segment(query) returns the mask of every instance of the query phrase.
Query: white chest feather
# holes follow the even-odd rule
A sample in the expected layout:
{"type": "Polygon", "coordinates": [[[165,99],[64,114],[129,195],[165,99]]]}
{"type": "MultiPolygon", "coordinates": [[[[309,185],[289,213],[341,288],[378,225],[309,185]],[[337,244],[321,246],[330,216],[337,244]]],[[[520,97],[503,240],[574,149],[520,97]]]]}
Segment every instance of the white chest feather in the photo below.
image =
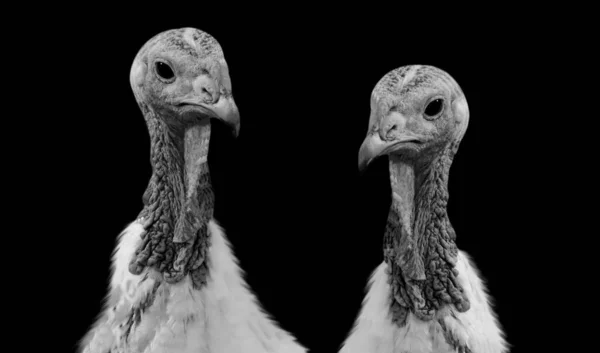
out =
{"type": "Polygon", "coordinates": [[[111,292],[107,300],[107,308],[82,344],[82,353],[105,353],[110,352],[139,353],[238,353],[270,352],[277,353],[303,353],[307,351],[296,342],[293,337],[279,327],[261,309],[254,296],[247,287],[222,229],[213,220],[208,224],[212,243],[209,252],[209,278],[205,287],[200,290],[193,289],[189,276],[176,285],[155,282],[160,278],[152,270],[139,275],[130,274],[128,266],[144,230],[140,224],[133,223],[122,233],[113,261],[113,274],[111,280],[111,292]],[[139,320],[131,324],[136,308],[139,313],[139,320]],[[144,307],[147,298],[153,296],[152,304],[144,307]]]}
{"type": "MultiPolygon", "coordinates": [[[[352,332],[345,342],[339,353],[451,353],[460,352],[447,343],[441,326],[437,320],[426,322],[420,320],[410,313],[405,327],[398,327],[391,320],[389,315],[390,301],[390,288],[387,276],[387,265],[384,261],[374,272],[369,283],[370,287],[355,326],[352,332]]],[[[482,280],[464,252],[459,251],[456,268],[459,272],[458,279],[466,292],[471,304],[470,308],[467,312],[461,313],[449,307],[438,312],[438,318],[442,319],[453,338],[466,347],[473,353],[499,353],[508,352],[508,347],[494,314],[482,280]]]]}

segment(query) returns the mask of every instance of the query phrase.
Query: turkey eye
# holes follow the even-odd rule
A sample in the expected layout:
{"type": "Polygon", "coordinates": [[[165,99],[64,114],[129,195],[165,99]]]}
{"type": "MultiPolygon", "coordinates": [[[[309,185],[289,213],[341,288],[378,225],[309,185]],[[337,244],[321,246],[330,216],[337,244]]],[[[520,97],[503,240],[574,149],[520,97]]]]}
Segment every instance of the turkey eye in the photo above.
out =
{"type": "Polygon", "coordinates": [[[168,64],[167,64],[163,62],[159,61],[155,63],[156,69],[156,71],[159,77],[166,80],[170,80],[175,76],[173,71],[168,64]]]}
{"type": "Polygon", "coordinates": [[[441,99],[435,99],[429,103],[425,109],[425,115],[429,117],[432,117],[436,115],[442,110],[443,104],[443,100],[441,99]]]}

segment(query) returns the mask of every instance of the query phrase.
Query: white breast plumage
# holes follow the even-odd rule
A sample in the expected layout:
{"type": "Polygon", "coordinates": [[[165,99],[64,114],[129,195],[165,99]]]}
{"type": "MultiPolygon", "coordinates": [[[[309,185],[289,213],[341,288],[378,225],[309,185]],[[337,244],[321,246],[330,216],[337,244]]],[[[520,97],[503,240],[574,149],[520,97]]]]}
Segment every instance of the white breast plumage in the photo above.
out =
{"type": "MultiPolygon", "coordinates": [[[[421,321],[410,313],[407,325],[403,327],[399,327],[392,322],[389,312],[390,304],[390,288],[387,270],[387,265],[384,261],[373,273],[369,282],[369,289],[363,304],[363,307],[353,330],[340,353],[387,353],[398,352],[421,353],[453,353],[458,352],[447,343],[441,326],[437,320],[421,321]]],[[[458,257],[456,267],[459,273],[458,279],[465,289],[471,304],[471,309],[464,314],[448,308],[438,313],[438,318],[442,318],[447,327],[460,342],[468,346],[471,352],[484,353],[503,352],[505,344],[494,314],[490,309],[491,304],[483,282],[479,276],[476,268],[472,266],[468,257],[464,252],[460,251],[458,257]]]]}
{"type": "Polygon", "coordinates": [[[107,304],[115,303],[107,307],[105,317],[99,321],[86,346],[85,353],[108,352],[112,347],[124,349],[128,352],[170,352],[174,353],[227,352],[235,353],[270,352],[301,353],[305,352],[288,333],[276,326],[259,307],[254,296],[247,287],[223,231],[215,222],[211,220],[209,227],[212,244],[210,248],[210,275],[206,287],[199,291],[193,289],[189,278],[175,285],[158,285],[152,305],[141,314],[140,323],[129,329],[126,324],[129,313],[151,294],[157,282],[155,278],[158,274],[146,273],[142,275],[132,275],[128,270],[129,261],[144,230],[139,223],[133,223],[122,233],[114,259],[114,273],[111,283],[112,292],[118,299],[111,298],[107,304]]]}

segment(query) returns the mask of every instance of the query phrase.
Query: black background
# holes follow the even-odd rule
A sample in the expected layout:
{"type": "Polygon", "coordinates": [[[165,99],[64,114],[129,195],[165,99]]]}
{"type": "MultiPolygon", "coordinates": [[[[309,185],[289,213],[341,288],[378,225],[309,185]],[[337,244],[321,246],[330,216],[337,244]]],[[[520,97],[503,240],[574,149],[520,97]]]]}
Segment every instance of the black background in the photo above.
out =
{"type": "Polygon", "coordinates": [[[363,176],[357,171],[357,155],[368,125],[370,93],[380,78],[390,70],[409,64],[434,65],[450,73],[464,90],[470,109],[471,121],[451,170],[449,211],[459,248],[471,255],[487,282],[500,321],[516,353],[523,342],[535,339],[535,333],[526,330],[519,308],[536,296],[521,287],[534,282],[527,245],[540,237],[532,223],[536,180],[531,171],[540,166],[540,147],[531,142],[532,99],[530,95],[537,52],[544,36],[539,30],[523,31],[481,23],[458,27],[449,24],[434,26],[404,26],[403,21],[305,16],[298,20],[291,14],[250,18],[223,23],[225,15],[200,17],[196,20],[132,18],[128,22],[79,20],[80,33],[72,34],[70,25],[58,30],[56,45],[47,53],[54,65],[63,65],[63,77],[48,77],[62,88],[50,93],[71,104],[53,113],[61,118],[52,121],[54,155],[60,155],[44,168],[52,185],[53,212],[63,215],[65,227],[58,240],[60,258],[68,269],[61,280],[53,280],[51,285],[77,287],[62,297],[61,312],[69,324],[61,327],[74,347],[99,314],[109,279],[110,259],[118,233],[142,210],[142,195],[150,178],[149,139],[145,123],[129,86],[129,69],[137,52],[151,36],[170,28],[195,27],[212,34],[221,44],[230,70],[234,97],[241,114],[240,138],[234,139],[222,125],[213,124],[209,161],[216,197],[215,218],[224,228],[249,284],[266,310],[312,352],[335,352],[346,338],[360,309],[368,277],[382,260],[381,244],[391,196],[386,157],[375,161],[363,176]],[[56,54],[66,52],[70,54],[57,59],[56,54]],[[70,90],[65,96],[62,84],[70,90]]]}

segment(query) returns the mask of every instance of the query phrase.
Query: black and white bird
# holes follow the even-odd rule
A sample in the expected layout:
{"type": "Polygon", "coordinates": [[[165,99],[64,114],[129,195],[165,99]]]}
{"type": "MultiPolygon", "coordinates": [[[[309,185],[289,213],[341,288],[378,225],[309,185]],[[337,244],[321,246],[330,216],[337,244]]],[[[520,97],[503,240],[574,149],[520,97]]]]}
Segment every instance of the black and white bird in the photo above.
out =
{"type": "Polygon", "coordinates": [[[457,248],[455,241],[456,236],[447,214],[449,168],[469,122],[469,110],[465,96],[455,80],[444,71],[431,66],[411,65],[388,72],[376,85],[371,98],[371,112],[368,133],[359,151],[359,168],[364,169],[375,157],[388,154],[392,194],[392,201],[384,238],[384,260],[372,274],[367,295],[353,329],[341,348],[340,353],[448,353],[452,352],[499,353],[508,351],[508,346],[491,305],[483,280],[467,254],[457,248]]]}
{"type": "Polygon", "coordinates": [[[143,198],[145,206],[138,219],[127,227],[118,238],[118,245],[114,253],[110,289],[104,312],[81,343],[81,351],[87,353],[159,353],[226,353],[245,352],[302,353],[307,351],[291,335],[282,329],[263,311],[245,282],[223,231],[213,218],[214,195],[211,186],[207,161],[210,133],[210,118],[220,119],[232,127],[237,136],[239,129],[239,113],[233,99],[228,68],[219,43],[209,34],[193,28],[182,28],[161,33],[149,40],[138,53],[131,68],[130,81],[136,99],[144,115],[151,138],[151,159],[153,174],[143,198]]]}

